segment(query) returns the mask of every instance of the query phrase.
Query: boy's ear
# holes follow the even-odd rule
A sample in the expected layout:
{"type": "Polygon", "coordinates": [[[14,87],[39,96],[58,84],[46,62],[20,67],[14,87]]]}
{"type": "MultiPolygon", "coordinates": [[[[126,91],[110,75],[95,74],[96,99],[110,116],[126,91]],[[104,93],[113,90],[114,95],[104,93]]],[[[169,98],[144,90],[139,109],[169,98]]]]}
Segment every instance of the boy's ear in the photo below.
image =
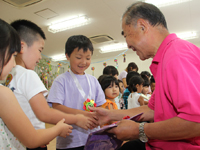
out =
{"type": "Polygon", "coordinates": [[[70,57],[69,58],[68,54],[65,54],[67,59],[68,61],[70,57]]]}
{"type": "Polygon", "coordinates": [[[26,43],[22,41],[21,42],[21,47],[20,54],[23,54],[24,53],[24,49],[26,45],[26,43]]]}

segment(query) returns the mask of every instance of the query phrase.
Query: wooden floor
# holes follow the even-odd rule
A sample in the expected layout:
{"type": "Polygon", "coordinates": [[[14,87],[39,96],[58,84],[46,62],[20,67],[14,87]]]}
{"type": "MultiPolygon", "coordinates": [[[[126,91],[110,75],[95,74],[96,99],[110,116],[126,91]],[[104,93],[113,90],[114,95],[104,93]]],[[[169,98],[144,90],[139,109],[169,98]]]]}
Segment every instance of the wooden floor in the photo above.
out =
{"type": "MultiPolygon", "coordinates": [[[[47,147],[48,147],[48,150],[56,150],[56,138],[50,142],[47,147]]],[[[46,123],[46,128],[48,128],[53,126],[55,125],[47,124],[46,123]]]]}

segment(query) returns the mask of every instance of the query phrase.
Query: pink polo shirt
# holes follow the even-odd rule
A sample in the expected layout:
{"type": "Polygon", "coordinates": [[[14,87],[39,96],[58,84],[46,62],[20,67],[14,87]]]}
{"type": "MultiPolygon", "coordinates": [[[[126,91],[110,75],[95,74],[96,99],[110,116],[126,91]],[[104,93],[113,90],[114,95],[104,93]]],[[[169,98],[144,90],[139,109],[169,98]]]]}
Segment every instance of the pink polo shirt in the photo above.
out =
{"type": "MultiPolygon", "coordinates": [[[[179,117],[186,120],[194,122],[200,122],[200,59],[200,49],[194,45],[186,41],[180,39],[174,34],[169,34],[165,39],[160,46],[154,58],[150,67],[152,73],[155,79],[156,83],[155,90],[149,102],[148,106],[155,111],[154,121],[157,122],[169,119],[175,117],[179,117]]],[[[183,140],[172,141],[154,140],[150,140],[146,145],[146,150],[184,150],[195,150],[200,149],[200,137],[196,137],[191,139],[183,140]]]]}

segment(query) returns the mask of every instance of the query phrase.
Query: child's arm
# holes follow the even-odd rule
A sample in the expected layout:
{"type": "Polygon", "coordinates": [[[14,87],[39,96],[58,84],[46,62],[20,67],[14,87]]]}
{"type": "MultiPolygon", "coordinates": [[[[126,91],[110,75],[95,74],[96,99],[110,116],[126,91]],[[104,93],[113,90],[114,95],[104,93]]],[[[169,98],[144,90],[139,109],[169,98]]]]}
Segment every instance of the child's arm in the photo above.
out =
{"type": "Polygon", "coordinates": [[[148,105],[148,101],[144,100],[144,105],[148,105]]]}
{"type": "Polygon", "coordinates": [[[64,120],[62,120],[55,126],[51,128],[47,129],[45,129],[35,130],[31,123],[27,117],[24,113],[11,90],[5,87],[0,87],[0,96],[1,94],[0,101],[1,105],[0,106],[0,116],[10,131],[27,147],[32,148],[39,147],[39,146],[47,144],[49,142],[57,136],[67,137],[65,136],[72,132],[71,130],[72,128],[71,126],[64,123],[64,120]]]}
{"type": "MultiPolygon", "coordinates": [[[[83,111],[84,113],[81,113],[81,110],[77,110],[77,112],[78,113],[70,113],[70,111],[65,111],[62,110],[64,109],[58,109],[57,107],[54,107],[54,103],[52,108],[51,109],[48,105],[45,98],[41,92],[30,99],[29,102],[32,108],[32,109],[37,117],[39,119],[44,122],[48,123],[55,124],[60,120],[63,118],[65,118],[65,123],[70,124],[74,124],[82,128],[87,129],[91,129],[99,125],[96,119],[96,118],[85,116],[80,114],[85,114],[85,112],[83,111]],[[53,109],[54,108],[56,108],[57,109],[53,109]]],[[[74,109],[75,110],[76,112],[76,109],[74,109]]],[[[60,105],[62,106],[64,105],[60,105]]],[[[67,106],[63,106],[65,107],[67,106]]],[[[71,109],[70,107],[69,109],[71,109]]],[[[88,111],[87,113],[89,113],[88,111]]]]}
{"type": "Polygon", "coordinates": [[[145,105],[144,99],[141,95],[138,99],[138,101],[140,104],[140,106],[145,105]]]}
{"type": "Polygon", "coordinates": [[[125,88],[127,87],[126,78],[123,78],[122,81],[125,88]]]}

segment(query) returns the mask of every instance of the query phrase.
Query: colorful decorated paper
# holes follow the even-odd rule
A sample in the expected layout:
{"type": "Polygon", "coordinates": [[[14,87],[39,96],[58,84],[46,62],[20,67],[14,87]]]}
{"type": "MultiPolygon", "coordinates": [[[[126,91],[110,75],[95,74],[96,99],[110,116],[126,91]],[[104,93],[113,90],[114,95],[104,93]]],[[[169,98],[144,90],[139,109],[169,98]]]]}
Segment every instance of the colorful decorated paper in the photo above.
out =
{"type": "Polygon", "coordinates": [[[60,71],[60,67],[63,65],[59,62],[57,66],[58,67],[57,72],[58,74],[60,71]]]}
{"type": "Polygon", "coordinates": [[[51,61],[49,60],[47,60],[47,63],[49,67],[49,72],[52,71],[51,65],[51,61]]]}
{"type": "MultiPolygon", "coordinates": [[[[113,124],[105,126],[98,130],[89,134],[87,141],[85,145],[84,150],[116,150],[121,147],[121,145],[123,141],[117,139],[115,135],[114,137],[114,134],[106,132],[110,129],[111,129],[118,126],[117,125],[116,123],[113,124]]],[[[138,121],[142,114],[142,113],[139,114],[134,116],[130,118],[131,117],[122,118],[124,119],[136,121],[138,121]]]]}
{"type": "Polygon", "coordinates": [[[107,63],[105,62],[103,64],[105,68],[107,65],[107,63]]]}
{"type": "Polygon", "coordinates": [[[123,57],[124,57],[123,62],[126,62],[126,54],[124,52],[123,57]]]}
{"type": "Polygon", "coordinates": [[[91,67],[92,73],[93,77],[94,75],[94,73],[95,67],[91,67]]]}
{"type": "Polygon", "coordinates": [[[116,62],[116,68],[118,68],[118,61],[115,57],[114,62],[116,62]]]}

